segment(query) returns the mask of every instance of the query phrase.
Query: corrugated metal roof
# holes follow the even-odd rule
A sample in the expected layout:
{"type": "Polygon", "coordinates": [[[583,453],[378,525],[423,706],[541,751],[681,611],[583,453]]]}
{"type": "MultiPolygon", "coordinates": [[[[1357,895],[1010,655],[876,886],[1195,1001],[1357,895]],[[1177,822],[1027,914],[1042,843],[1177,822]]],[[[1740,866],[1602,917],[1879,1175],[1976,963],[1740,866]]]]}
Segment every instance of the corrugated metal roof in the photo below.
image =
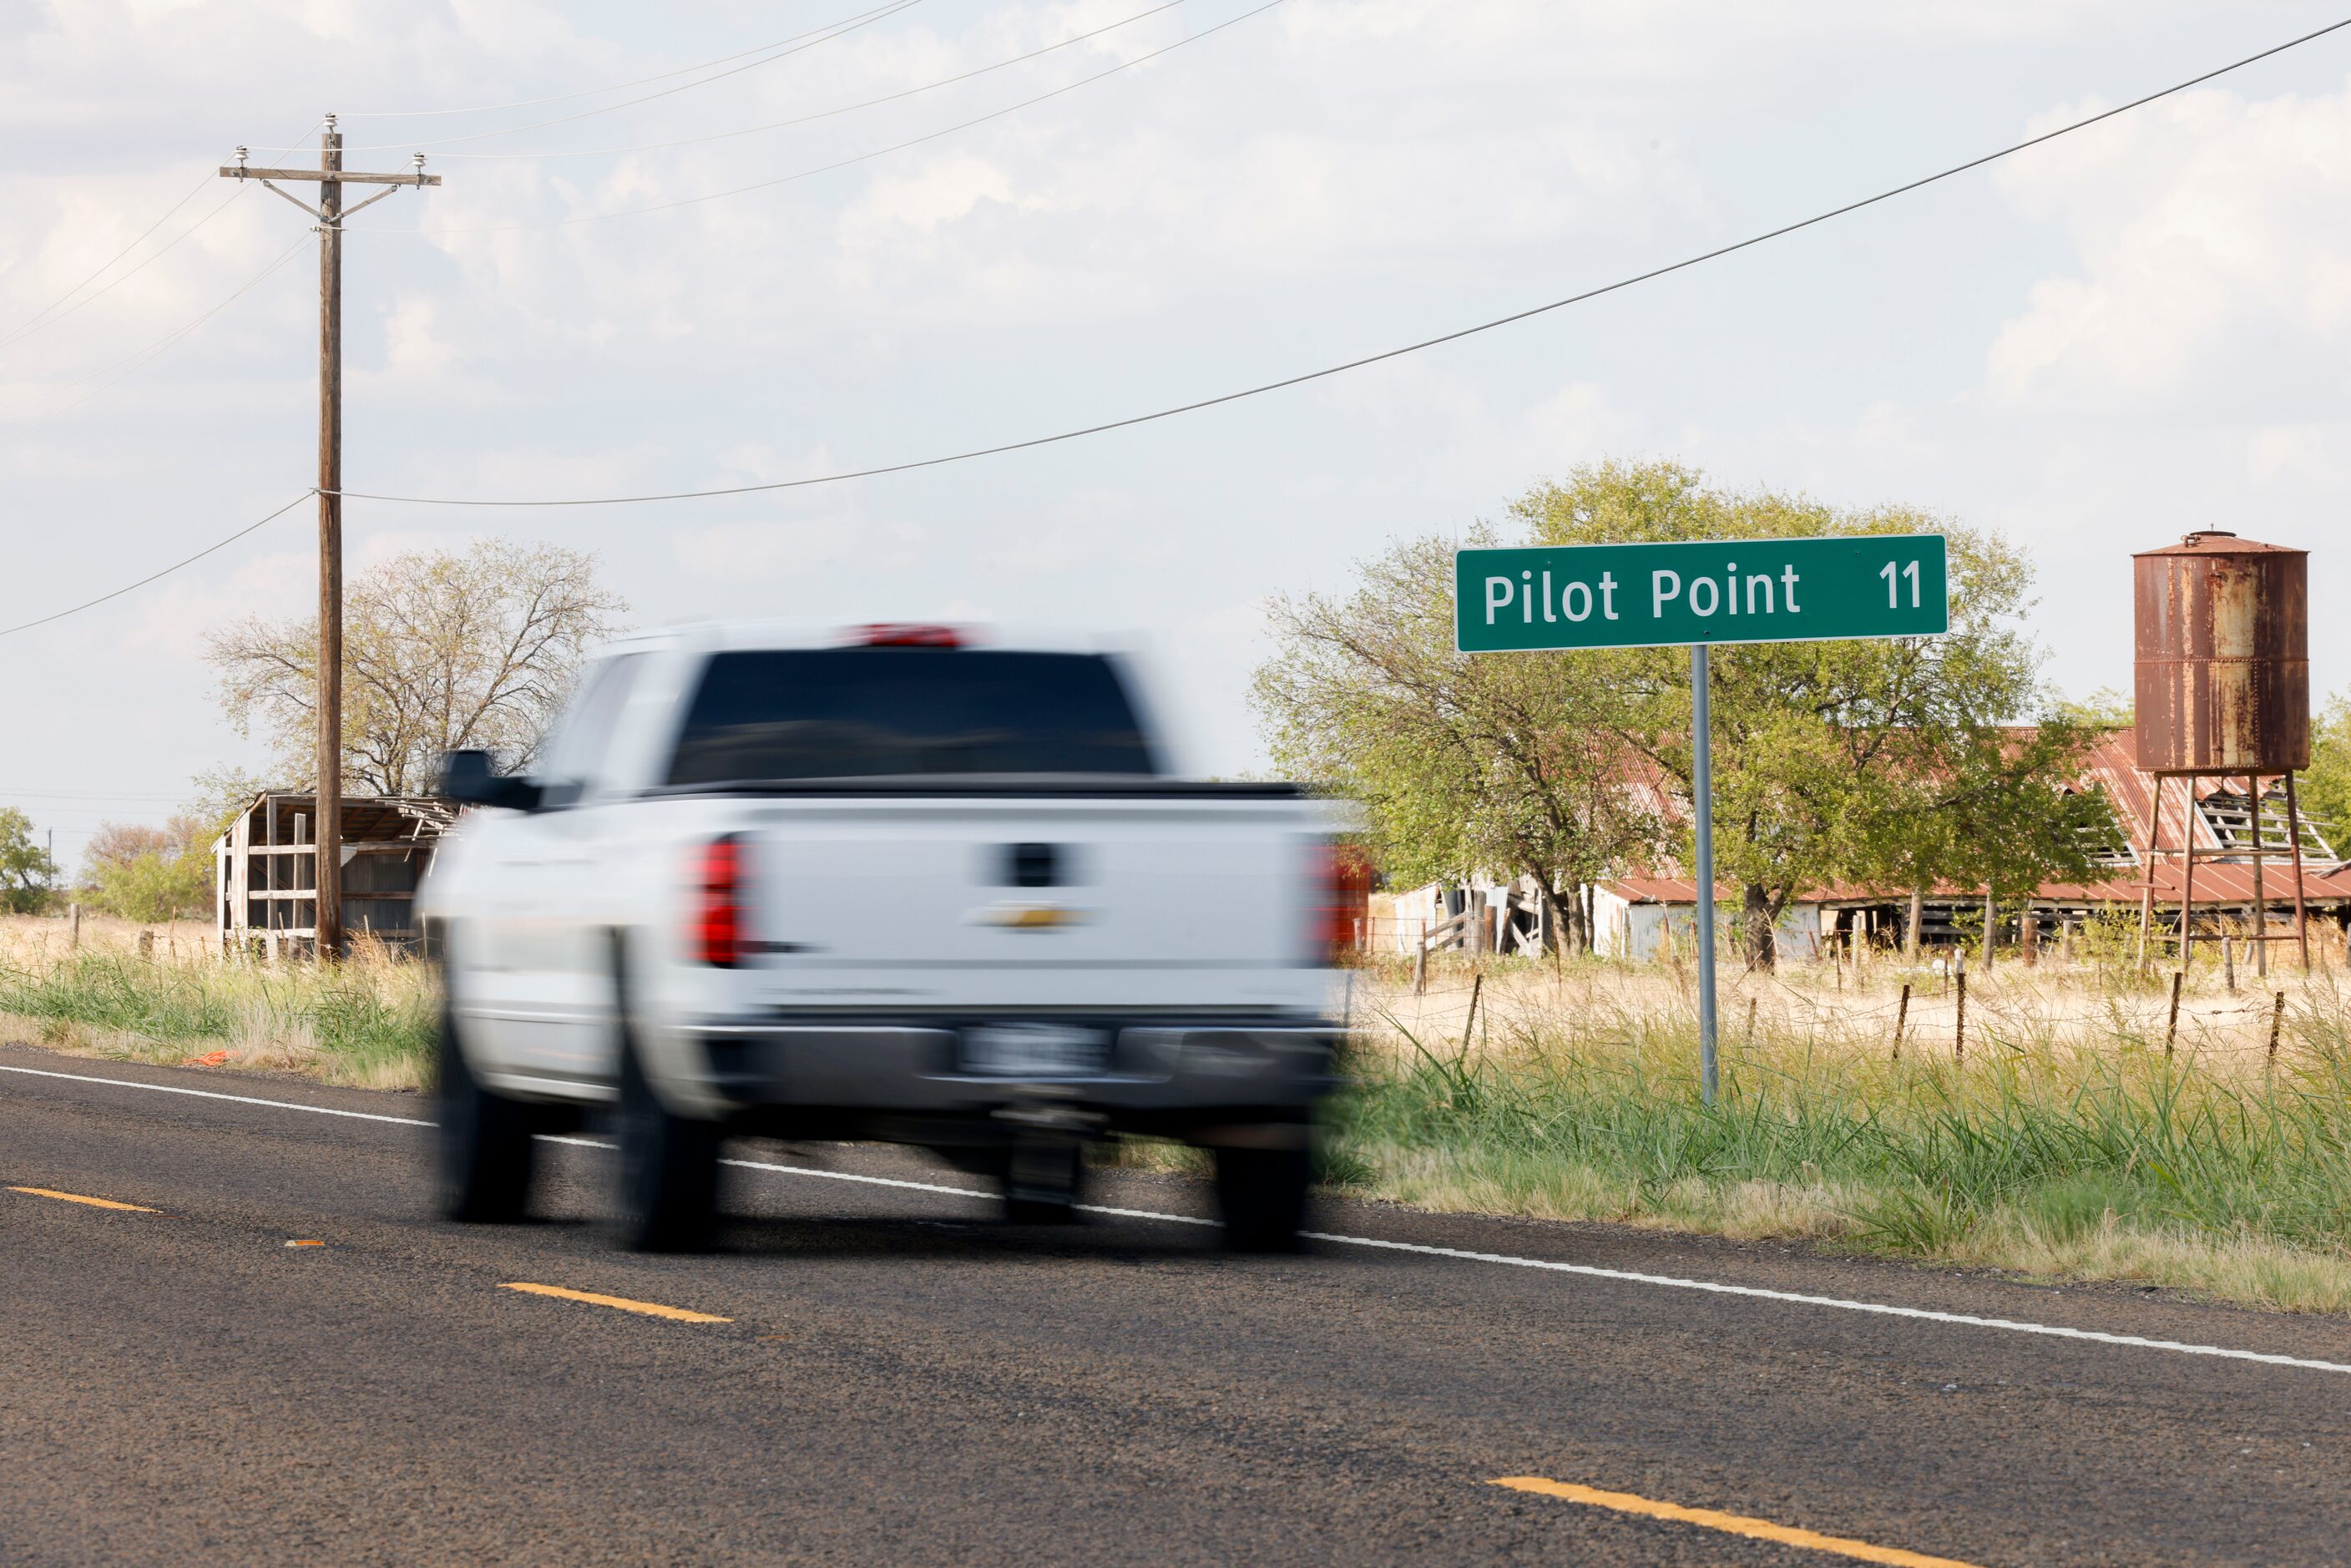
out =
{"type": "MultiPolygon", "coordinates": [[[[2140,865],[2117,869],[2110,878],[2090,883],[2046,883],[2033,890],[2033,900],[2065,904],[2139,902],[2150,882],[2147,815],[2156,793],[2155,777],[2137,768],[2133,730],[2126,728],[2107,734],[2093,749],[2084,780],[2104,787],[2140,865]]],[[[2217,853],[2226,846],[2200,812],[2190,813],[2188,801],[2237,791],[2243,780],[2228,777],[2199,777],[2165,782],[2159,839],[2168,858],[2152,865],[2156,903],[2177,907],[2183,891],[2183,867],[2175,855],[2184,834],[2193,831],[2196,849],[2217,853]]],[[[2195,902],[2199,906],[2250,904],[2253,895],[2251,862],[2202,858],[2196,862],[2195,902]]],[[[1602,881],[1598,885],[1634,903],[1695,904],[1696,881],[1656,868],[1602,881]]],[[[2304,861],[2302,894],[2306,905],[2351,904],[2351,862],[2336,858],[2304,861]]],[[[1840,883],[1805,892],[1804,903],[1883,903],[1907,900],[1908,890],[1884,890],[1840,883]]],[[[2294,893],[2291,862],[2273,855],[2262,867],[2262,894],[2271,905],[2291,904],[2294,893]]],[[[1941,884],[1927,891],[1931,899],[1981,899],[1984,888],[1941,884]]],[[[1734,903],[1740,894],[1738,886],[1718,883],[1718,902],[1734,903]]]]}

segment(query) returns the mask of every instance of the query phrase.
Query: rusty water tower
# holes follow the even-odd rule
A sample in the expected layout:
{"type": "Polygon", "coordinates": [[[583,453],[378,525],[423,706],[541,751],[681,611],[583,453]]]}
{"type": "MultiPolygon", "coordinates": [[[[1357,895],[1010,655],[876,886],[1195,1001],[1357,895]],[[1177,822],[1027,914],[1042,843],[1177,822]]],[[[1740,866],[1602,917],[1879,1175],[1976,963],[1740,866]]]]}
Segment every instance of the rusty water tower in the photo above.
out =
{"type": "MultiPolygon", "coordinates": [[[[2243,539],[2223,529],[2191,532],[2178,545],[2135,554],[2135,740],[2138,768],[2155,777],[2147,836],[2151,862],[2177,856],[2181,867],[2179,941],[2183,966],[2188,962],[2198,863],[2225,862],[2215,901],[2252,905],[2256,966],[2266,974],[2268,934],[2262,868],[2269,858],[2292,860],[2295,936],[2307,967],[2299,818],[2293,775],[2310,762],[2306,551],[2243,539]],[[2173,777],[2187,780],[2180,844],[2168,852],[2160,847],[2163,795],[2173,777]],[[2272,833],[2266,780],[2283,780],[2283,831],[2272,833]],[[2232,786],[2243,783],[2241,810],[2232,786]],[[2225,781],[2199,789],[2199,779],[2225,781]]],[[[2152,864],[2141,914],[2143,942],[2151,930],[2155,868],[2152,864]]]]}

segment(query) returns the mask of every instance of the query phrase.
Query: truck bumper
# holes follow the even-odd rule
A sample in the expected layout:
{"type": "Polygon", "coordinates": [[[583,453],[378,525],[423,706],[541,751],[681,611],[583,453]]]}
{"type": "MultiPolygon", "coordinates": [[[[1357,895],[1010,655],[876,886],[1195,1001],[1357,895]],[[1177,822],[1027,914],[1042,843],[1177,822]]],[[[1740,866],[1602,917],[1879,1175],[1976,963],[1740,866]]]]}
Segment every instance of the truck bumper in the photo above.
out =
{"type": "Polygon", "coordinates": [[[963,1071],[963,1025],[918,1026],[894,1022],[710,1023],[689,1030],[700,1048],[707,1095],[740,1110],[846,1111],[920,1116],[986,1116],[1004,1108],[1045,1102],[1101,1115],[1112,1125],[1137,1128],[1227,1112],[1301,1114],[1336,1086],[1334,1064],[1343,1028],[1333,1021],[1289,1019],[1229,1021],[1091,1020],[1108,1039],[1099,1071],[1025,1073],[963,1071]]]}

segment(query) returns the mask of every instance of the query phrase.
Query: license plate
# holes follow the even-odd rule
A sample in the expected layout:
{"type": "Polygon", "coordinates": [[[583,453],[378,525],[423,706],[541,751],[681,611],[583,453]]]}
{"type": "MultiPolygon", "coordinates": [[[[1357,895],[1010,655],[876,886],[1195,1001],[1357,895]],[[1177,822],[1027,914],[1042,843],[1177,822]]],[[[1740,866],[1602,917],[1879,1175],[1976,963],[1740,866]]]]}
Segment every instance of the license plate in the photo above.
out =
{"type": "Polygon", "coordinates": [[[977,1074],[1028,1077],[1060,1077],[1099,1073],[1106,1067],[1109,1039],[1104,1030],[1047,1023],[1005,1023],[967,1029],[962,1040],[965,1071],[977,1074]]]}

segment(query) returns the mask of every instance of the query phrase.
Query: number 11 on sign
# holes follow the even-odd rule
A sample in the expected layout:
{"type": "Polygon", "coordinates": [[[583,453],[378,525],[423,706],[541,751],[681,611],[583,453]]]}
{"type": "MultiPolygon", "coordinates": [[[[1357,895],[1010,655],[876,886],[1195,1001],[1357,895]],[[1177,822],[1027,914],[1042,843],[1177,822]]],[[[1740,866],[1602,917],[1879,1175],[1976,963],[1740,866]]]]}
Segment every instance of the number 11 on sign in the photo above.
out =
{"type": "MultiPolygon", "coordinates": [[[[1898,565],[1898,574],[1908,579],[1908,608],[1921,608],[1920,568],[1917,561],[1914,559],[1898,565]]],[[[1888,610],[1903,608],[1899,596],[1899,583],[1897,580],[1897,563],[1889,561],[1879,573],[1887,580],[1888,610]]]]}

